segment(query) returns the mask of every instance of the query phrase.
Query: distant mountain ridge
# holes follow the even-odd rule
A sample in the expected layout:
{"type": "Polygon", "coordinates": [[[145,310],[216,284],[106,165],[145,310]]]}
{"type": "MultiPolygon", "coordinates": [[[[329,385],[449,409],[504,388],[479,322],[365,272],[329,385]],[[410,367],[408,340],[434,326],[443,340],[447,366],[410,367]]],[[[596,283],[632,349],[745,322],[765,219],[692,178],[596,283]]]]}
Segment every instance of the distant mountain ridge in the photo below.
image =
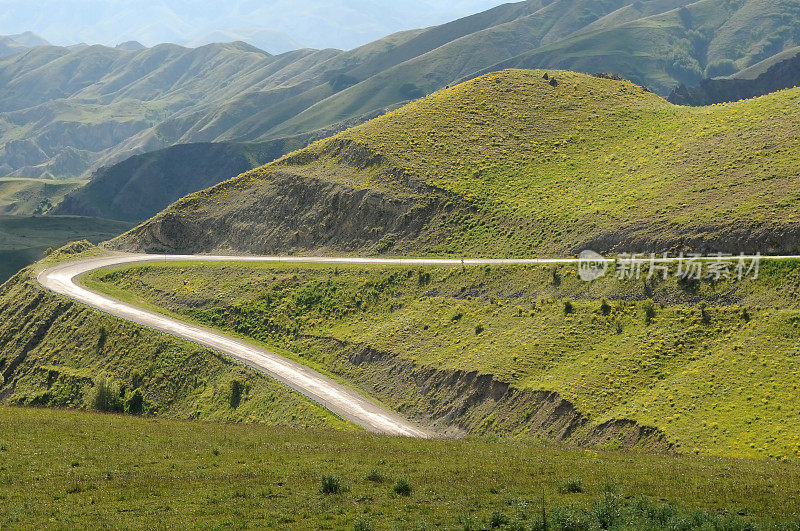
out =
{"type": "Polygon", "coordinates": [[[665,96],[680,83],[695,85],[709,72],[727,68],[739,71],[800,42],[800,8],[787,0],[703,0],[685,5],[675,0],[531,0],[504,5],[442,25],[395,34],[351,51],[302,49],[275,56],[244,43],[217,44],[191,49],[166,44],[132,51],[95,46],[73,48],[39,47],[0,60],[0,174],[29,177],[88,177],[94,169],[115,164],[133,155],[187,143],[232,142],[263,142],[302,134],[396,106],[482,73],[508,68],[549,66],[587,72],[605,71],[630,79],[665,96]]]}
{"type": "Polygon", "coordinates": [[[25,32],[20,34],[4,36],[0,35],[0,58],[21,53],[32,47],[41,46],[50,46],[50,43],[32,32],[25,32]]]}

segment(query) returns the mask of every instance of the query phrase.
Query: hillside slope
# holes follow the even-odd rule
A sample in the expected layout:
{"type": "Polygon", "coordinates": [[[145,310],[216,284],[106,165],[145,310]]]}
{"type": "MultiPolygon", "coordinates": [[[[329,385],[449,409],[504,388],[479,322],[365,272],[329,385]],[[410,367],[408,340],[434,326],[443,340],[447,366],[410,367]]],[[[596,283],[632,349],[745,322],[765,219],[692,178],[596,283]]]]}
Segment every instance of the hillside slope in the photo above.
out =
{"type": "Polygon", "coordinates": [[[191,252],[310,253],[339,252],[500,256],[534,256],[574,254],[587,247],[600,251],[653,252],[687,250],[702,252],[800,252],[799,227],[796,216],[800,90],[791,90],[753,100],[707,108],[678,107],[631,83],[560,71],[507,71],[488,75],[435,94],[200,193],[190,195],[110,244],[118,249],[191,252]]]}
{"type": "MultiPolygon", "coordinates": [[[[138,389],[144,394],[144,412],[157,416],[188,419],[214,419],[225,422],[257,422],[275,425],[312,427],[329,426],[338,428],[357,429],[301,395],[253,370],[209,350],[102,314],[46,291],[35,281],[35,269],[28,267],[0,287],[0,403],[46,407],[91,408],[91,392],[104,379],[112,382],[123,392],[138,389]],[[241,384],[241,402],[231,403],[231,383],[234,379],[241,384]]],[[[49,261],[68,259],[83,248],[81,244],[69,246],[50,256],[49,261]]]]}
{"type": "Polygon", "coordinates": [[[731,74],[796,45],[800,38],[800,7],[792,0],[700,0],[677,8],[668,2],[650,2],[653,11],[641,10],[641,18],[621,16],[616,25],[598,23],[570,37],[551,43],[495,65],[480,73],[509,68],[554,68],[588,72],[611,72],[643,85],[665,96],[679,83],[692,85],[721,68],[729,68],[731,74]]]}

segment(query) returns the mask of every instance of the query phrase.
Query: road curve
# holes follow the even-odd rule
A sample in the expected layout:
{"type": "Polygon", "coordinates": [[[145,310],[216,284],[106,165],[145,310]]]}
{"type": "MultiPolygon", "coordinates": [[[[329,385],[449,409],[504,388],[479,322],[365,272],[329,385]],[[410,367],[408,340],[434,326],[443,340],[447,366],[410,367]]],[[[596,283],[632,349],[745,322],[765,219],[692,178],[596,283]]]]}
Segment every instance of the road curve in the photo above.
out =
{"type": "MultiPolygon", "coordinates": [[[[395,436],[427,438],[436,435],[417,426],[395,413],[382,408],[351,389],[305,366],[274,353],[212,330],[140,308],[86,288],[76,282],[77,277],[94,270],[111,266],[148,262],[187,261],[305,263],[333,264],[420,265],[515,265],[538,264],[574,264],[580,261],[574,258],[554,259],[452,259],[378,258],[218,256],[178,255],[158,255],[118,253],[110,256],[86,259],[60,264],[44,270],[38,275],[37,280],[44,288],[119,318],[187,340],[220,352],[254,368],[297,391],[343,418],[362,426],[368,431],[395,436]]],[[[765,259],[779,259],[795,257],[759,257],[765,259]]]]}
{"type": "MultiPolygon", "coordinates": [[[[184,322],[122,302],[106,295],[87,289],[76,282],[76,277],[99,268],[124,264],[165,260],[164,256],[142,255],[116,255],[111,257],[95,258],[62,264],[43,270],[36,279],[44,288],[116,317],[190,341],[225,354],[264,373],[307,397],[343,418],[359,425],[372,432],[394,436],[429,438],[435,434],[417,426],[395,413],[382,408],[351,389],[301,364],[269,351],[209,329],[184,322]]],[[[243,257],[201,257],[205,261],[253,261],[257,259],[243,257]]],[[[169,256],[167,261],[198,260],[195,256],[169,256]]]]}

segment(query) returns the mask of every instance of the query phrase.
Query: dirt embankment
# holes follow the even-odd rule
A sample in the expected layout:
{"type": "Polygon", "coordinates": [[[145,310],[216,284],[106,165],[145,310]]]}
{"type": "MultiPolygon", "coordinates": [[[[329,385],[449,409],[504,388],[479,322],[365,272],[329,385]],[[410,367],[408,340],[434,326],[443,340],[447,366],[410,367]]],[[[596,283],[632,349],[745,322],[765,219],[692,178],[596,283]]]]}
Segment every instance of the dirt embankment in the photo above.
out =
{"type": "Polygon", "coordinates": [[[415,181],[389,165],[379,156],[360,146],[349,143],[334,143],[336,161],[343,168],[359,171],[374,167],[389,185],[385,187],[366,187],[340,179],[328,179],[304,174],[302,165],[314,162],[318,157],[307,150],[275,164],[268,174],[242,189],[235,180],[220,184],[205,194],[189,196],[150,220],[110,243],[111,248],[131,251],[196,253],[231,252],[258,254],[291,253],[320,254],[333,252],[400,253],[443,238],[441,227],[457,208],[455,198],[444,192],[415,181]]]}
{"type": "Polygon", "coordinates": [[[409,360],[365,346],[350,345],[330,338],[314,338],[305,339],[328,351],[335,350],[341,355],[332,357],[339,360],[335,370],[407,416],[429,425],[446,434],[505,434],[524,435],[542,443],[603,449],[641,449],[649,452],[674,453],[674,446],[658,428],[640,425],[629,419],[614,419],[598,424],[578,410],[572,403],[553,391],[519,389],[486,374],[456,370],[442,370],[421,366],[409,360]]]}

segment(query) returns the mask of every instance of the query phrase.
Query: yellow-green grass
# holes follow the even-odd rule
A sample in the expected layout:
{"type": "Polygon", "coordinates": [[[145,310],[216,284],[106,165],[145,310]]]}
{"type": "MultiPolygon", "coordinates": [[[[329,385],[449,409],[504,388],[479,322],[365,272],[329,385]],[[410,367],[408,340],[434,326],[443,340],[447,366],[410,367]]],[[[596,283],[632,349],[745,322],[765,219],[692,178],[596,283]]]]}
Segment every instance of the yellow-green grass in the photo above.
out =
{"type": "MultiPolygon", "coordinates": [[[[628,239],[648,252],[695,246],[736,252],[738,238],[725,238],[732,233],[766,234],[758,241],[747,243],[765,253],[794,244],[777,236],[784,229],[797,229],[798,171],[800,164],[800,88],[750,100],[704,108],[678,107],[631,83],[563,71],[513,70],[490,74],[431,95],[211,189],[181,199],[166,212],[187,226],[198,227],[217,249],[229,245],[227,230],[247,230],[226,224],[245,215],[236,206],[251,203],[277,177],[288,172],[300,179],[319,179],[355,189],[379,191],[400,198],[447,201],[430,195],[437,189],[457,207],[453,215],[430,230],[437,237],[415,241],[413,235],[395,249],[428,254],[465,254],[493,256],[563,255],[595,243],[602,251],[628,239]],[[544,76],[558,80],[553,87],[544,76]]],[[[148,228],[164,222],[163,214],[119,241],[120,247],[145,242],[148,228]]],[[[313,237],[316,227],[303,228],[313,237]]]]}
{"type": "MultiPolygon", "coordinates": [[[[611,277],[587,285],[577,278],[575,267],[406,267],[187,263],[143,265],[96,272],[84,279],[91,287],[254,340],[292,352],[298,359],[336,371],[350,347],[366,346],[432,368],[489,374],[520,389],[556,391],[594,423],[623,418],[660,429],[680,453],[753,458],[794,458],[800,455],[800,420],[798,342],[800,335],[800,265],[792,261],[763,262],[758,280],[685,282],[676,280],[621,280],[611,277]],[[647,299],[654,299],[652,320],[646,318],[647,299]],[[600,305],[603,298],[609,299],[606,315],[600,305]],[[565,302],[572,303],[573,313],[565,313],[565,302]]],[[[414,413],[414,399],[388,403],[414,413]]]]}
{"type": "Polygon", "coordinates": [[[65,195],[85,185],[87,181],[79,180],[57,180],[3,177],[0,181],[0,214],[4,215],[27,216],[46,213],[63,199],[65,195]]]}
{"type": "Polygon", "coordinates": [[[325,430],[303,430],[127,417],[68,411],[0,407],[0,526],[13,528],[196,527],[347,529],[359,524],[369,528],[488,528],[492,521],[506,521],[508,530],[541,522],[542,501],[553,529],[559,513],[579,514],[582,508],[607,508],[648,505],[640,497],[661,508],[651,512],[649,519],[628,521],[623,513],[616,517],[617,525],[654,527],[671,523],[727,524],[726,529],[787,528],[797,517],[796,499],[800,494],[800,469],[797,464],[688,457],[643,456],[638,454],[547,450],[521,444],[474,440],[413,440],[325,430]],[[721,517],[705,514],[669,521],[671,515],[687,514],[657,500],[674,502],[692,511],[700,509],[730,515],[721,517]],[[320,493],[322,475],[333,475],[340,480],[340,493],[320,493]],[[405,477],[412,489],[409,496],[394,494],[396,479],[405,477]],[[566,483],[582,485],[583,492],[567,493],[566,483]]]}

